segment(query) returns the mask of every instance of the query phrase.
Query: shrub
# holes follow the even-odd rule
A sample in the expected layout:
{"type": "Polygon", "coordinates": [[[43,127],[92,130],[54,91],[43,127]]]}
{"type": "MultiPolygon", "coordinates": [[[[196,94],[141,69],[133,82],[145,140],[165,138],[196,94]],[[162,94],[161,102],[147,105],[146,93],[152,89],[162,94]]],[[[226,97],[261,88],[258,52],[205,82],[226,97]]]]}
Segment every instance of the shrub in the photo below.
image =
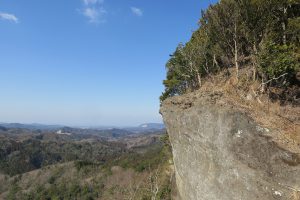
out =
{"type": "MultiPolygon", "coordinates": [[[[296,73],[299,71],[300,67],[299,59],[300,57],[296,50],[297,48],[293,45],[277,45],[273,43],[267,43],[260,54],[259,58],[261,71],[266,75],[268,79],[271,79],[276,78],[284,74],[286,74],[283,79],[286,81],[281,80],[281,84],[285,85],[293,82],[295,78],[296,73]]],[[[273,81],[273,84],[280,86],[279,82],[280,80],[276,80],[278,81],[273,81]]]]}

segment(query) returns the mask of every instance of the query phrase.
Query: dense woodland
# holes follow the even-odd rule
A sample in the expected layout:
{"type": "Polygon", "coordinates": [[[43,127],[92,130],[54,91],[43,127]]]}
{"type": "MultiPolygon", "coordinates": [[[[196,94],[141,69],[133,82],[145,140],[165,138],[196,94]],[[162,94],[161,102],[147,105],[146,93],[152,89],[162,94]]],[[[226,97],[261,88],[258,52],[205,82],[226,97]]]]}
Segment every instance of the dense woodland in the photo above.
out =
{"type": "Polygon", "coordinates": [[[117,157],[126,152],[124,145],[120,143],[113,143],[97,140],[99,141],[86,142],[78,141],[80,142],[68,141],[52,141],[36,138],[31,138],[21,142],[10,139],[4,139],[0,141],[0,172],[13,176],[14,175],[23,173],[40,168],[44,166],[76,160],[83,160],[87,162],[91,162],[104,163],[108,160],[117,157]]]}
{"type": "Polygon", "coordinates": [[[153,199],[154,197],[158,199],[170,199],[171,186],[170,184],[171,176],[170,165],[169,161],[172,157],[171,150],[167,135],[162,131],[141,133],[132,135],[125,135],[121,138],[115,137],[102,137],[109,135],[111,130],[108,130],[108,134],[101,134],[106,131],[100,131],[100,135],[90,134],[96,131],[84,129],[79,133],[79,129],[72,129],[68,128],[67,130],[75,132],[70,135],[65,135],[57,134],[56,131],[34,131],[26,129],[11,129],[0,126],[0,166],[0,199],[109,199],[153,199]]]}
{"type": "Polygon", "coordinates": [[[162,101],[170,96],[179,95],[201,88],[203,80],[221,71],[228,71],[228,75],[235,76],[239,81],[240,71],[245,68],[251,72],[251,80],[258,81],[262,84],[264,90],[269,87],[284,88],[299,87],[300,53],[300,0],[222,0],[218,3],[210,6],[206,11],[202,11],[198,29],[193,34],[190,40],[185,44],[179,44],[176,50],[172,55],[166,65],[167,71],[167,77],[164,81],[165,91],[160,98],[162,101]]]}

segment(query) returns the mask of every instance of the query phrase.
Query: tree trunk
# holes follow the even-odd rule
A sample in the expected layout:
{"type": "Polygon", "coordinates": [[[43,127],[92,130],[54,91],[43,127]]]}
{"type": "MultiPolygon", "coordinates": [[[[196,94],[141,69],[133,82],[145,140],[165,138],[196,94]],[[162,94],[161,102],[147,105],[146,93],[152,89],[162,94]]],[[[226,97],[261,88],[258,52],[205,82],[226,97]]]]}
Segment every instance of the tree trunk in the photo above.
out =
{"type": "Polygon", "coordinates": [[[257,66],[253,65],[253,81],[257,80],[256,79],[256,67],[257,66]]]}
{"type": "Polygon", "coordinates": [[[201,76],[198,70],[196,70],[197,80],[199,89],[202,85],[201,80],[201,76]]]}
{"type": "Polygon", "coordinates": [[[189,90],[189,85],[187,80],[185,80],[185,92],[186,94],[189,90]]]}
{"type": "Polygon", "coordinates": [[[236,70],[236,75],[238,79],[239,76],[239,68],[238,57],[237,42],[238,41],[234,40],[235,46],[235,54],[234,58],[236,70]]]}
{"type": "Polygon", "coordinates": [[[257,80],[256,79],[256,72],[257,62],[256,57],[257,59],[258,52],[255,41],[253,45],[253,50],[254,52],[252,64],[253,66],[253,81],[257,80]]]}
{"type": "Polygon", "coordinates": [[[286,35],[286,23],[287,13],[287,9],[285,6],[283,9],[283,19],[282,23],[283,35],[283,43],[285,46],[287,42],[286,35]]]}
{"type": "Polygon", "coordinates": [[[220,69],[220,67],[216,59],[215,53],[213,56],[213,62],[217,67],[219,71],[220,69]]]}
{"type": "Polygon", "coordinates": [[[235,56],[234,54],[234,59],[236,70],[236,76],[238,79],[239,75],[239,70],[238,55],[238,51],[237,36],[237,26],[235,22],[234,33],[234,52],[235,56]]]}

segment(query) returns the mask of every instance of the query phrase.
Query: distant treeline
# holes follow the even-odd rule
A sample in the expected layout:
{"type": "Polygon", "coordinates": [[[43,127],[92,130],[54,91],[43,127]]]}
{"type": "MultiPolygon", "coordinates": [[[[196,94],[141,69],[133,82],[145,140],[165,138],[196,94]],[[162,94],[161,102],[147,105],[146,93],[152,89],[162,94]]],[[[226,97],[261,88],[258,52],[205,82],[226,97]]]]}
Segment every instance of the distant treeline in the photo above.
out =
{"type": "Polygon", "coordinates": [[[220,2],[209,7],[206,11],[202,11],[202,15],[199,21],[199,28],[193,34],[190,41],[185,44],[179,44],[177,48],[166,65],[167,69],[167,76],[165,81],[164,79],[165,91],[161,97],[161,101],[170,96],[179,95],[197,89],[201,87],[203,78],[210,76],[222,70],[234,68],[235,74],[238,79],[239,75],[239,70],[244,67],[248,67],[252,72],[252,76],[254,80],[259,80],[275,87],[284,87],[299,84],[299,78],[297,81],[297,74],[300,68],[300,0],[220,0],[220,2]]]}
{"type": "Polygon", "coordinates": [[[127,152],[125,148],[124,144],[113,142],[100,141],[100,140],[92,142],[83,142],[68,140],[70,141],[50,141],[46,139],[39,139],[34,137],[21,142],[10,139],[4,139],[0,140],[0,172],[4,174],[12,175],[20,174],[54,164],[72,161],[81,160],[87,162],[92,162],[102,164],[111,159],[119,156],[127,152]]]}

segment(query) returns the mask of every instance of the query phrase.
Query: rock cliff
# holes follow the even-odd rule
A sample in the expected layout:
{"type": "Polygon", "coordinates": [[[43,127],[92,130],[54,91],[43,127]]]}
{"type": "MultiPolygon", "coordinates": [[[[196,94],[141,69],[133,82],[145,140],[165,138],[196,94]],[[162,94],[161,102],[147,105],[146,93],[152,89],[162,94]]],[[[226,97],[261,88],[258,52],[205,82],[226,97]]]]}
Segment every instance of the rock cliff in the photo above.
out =
{"type": "Polygon", "coordinates": [[[163,117],[170,139],[172,145],[176,179],[176,183],[179,195],[179,199],[186,200],[252,200],[256,199],[265,200],[273,199],[292,200],[300,200],[300,159],[299,152],[292,151],[274,141],[273,136],[277,134],[278,130],[273,130],[263,126],[238,107],[226,102],[220,93],[203,93],[201,94],[191,94],[169,98],[163,102],[160,111],[163,117]]]}

